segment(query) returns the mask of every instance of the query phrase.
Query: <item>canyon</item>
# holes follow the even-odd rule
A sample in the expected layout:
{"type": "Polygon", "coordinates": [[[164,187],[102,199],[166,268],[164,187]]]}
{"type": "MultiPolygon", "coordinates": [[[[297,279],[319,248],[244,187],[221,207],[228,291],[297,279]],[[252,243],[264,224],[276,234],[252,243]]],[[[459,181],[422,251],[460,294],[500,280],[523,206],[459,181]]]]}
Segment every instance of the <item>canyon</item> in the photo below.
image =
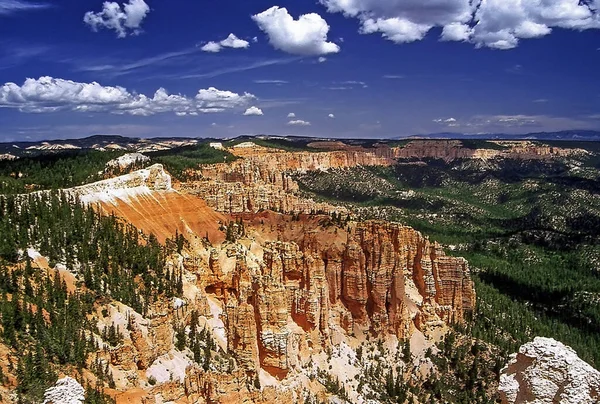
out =
{"type": "MultiPolygon", "coordinates": [[[[99,350],[88,359],[88,368],[99,362],[114,377],[114,386],[104,390],[119,403],[253,403],[302,402],[309,399],[330,400],[337,394],[327,387],[334,381],[343,386],[343,393],[351,403],[371,403],[374,390],[364,376],[377,367],[394,378],[422,386],[437,369],[430,357],[453,327],[468,327],[478,303],[468,261],[445,253],[443,247],[409,226],[382,220],[359,220],[350,208],[308,198],[293,178],[293,173],[370,166],[391,166],[404,159],[549,159],[586,153],[581,150],[544,147],[531,143],[497,142],[502,149],[467,149],[457,141],[437,142],[434,148],[425,141],[412,141],[403,146],[376,145],[371,148],[319,142],[309,145],[316,150],[291,152],[246,142],[224,148],[237,159],[228,162],[202,165],[185,173],[191,180],[173,179],[163,165],[151,162],[142,154],[126,155],[108,164],[107,173],[113,168],[123,170],[142,162],[146,168],[63,191],[106,215],[114,215],[164,244],[181,235],[187,240],[182,249],[166,257],[166,269],[181,276],[182,292],[178,298],[156,300],[144,315],[118,301],[99,302],[90,321],[97,323],[99,350]],[[200,364],[190,348],[179,346],[180,330],[186,335],[205,334],[205,357],[200,364]],[[103,341],[100,330],[116,326],[122,340],[114,347],[103,341]],[[405,343],[410,353],[406,362],[399,360],[405,343]]],[[[508,366],[500,383],[506,403],[516,402],[521,383],[534,356],[549,356],[538,349],[541,339],[523,348],[508,366]]],[[[52,398],[70,385],[74,401],[80,398],[80,387],[74,379],[64,378],[50,392],[52,398]]],[[[35,259],[36,269],[52,271],[46,259],[35,259]]],[[[84,381],[94,385],[97,377],[87,371],[84,381]]],[[[60,272],[73,283],[80,274],[60,272]]],[[[67,368],[61,376],[74,376],[67,368]]],[[[569,379],[559,386],[576,383],[569,379]]],[[[592,380],[590,389],[599,389],[592,380]]]]}
{"type": "MultiPolygon", "coordinates": [[[[230,402],[234,401],[275,402],[282,395],[298,402],[308,390],[326,398],[329,392],[310,381],[316,371],[328,371],[328,352],[342,352],[350,358],[360,344],[368,344],[376,336],[390,344],[386,355],[392,363],[401,341],[411,341],[415,357],[423,357],[426,349],[442,339],[452,324],[464,324],[474,310],[476,298],[468,264],[464,259],[446,256],[440,246],[409,227],[381,221],[354,222],[345,209],[312,201],[293,194],[295,183],[278,169],[290,166],[300,169],[322,169],[360,164],[388,164],[388,160],[371,154],[336,152],[332,155],[318,153],[268,160],[268,166],[258,166],[241,159],[231,164],[207,166],[201,172],[227,190],[226,183],[238,186],[271,186],[283,197],[291,195],[293,203],[287,205],[267,199],[264,206],[251,199],[246,209],[219,206],[203,195],[198,185],[176,184],[160,164],[121,176],[67,190],[82,202],[108,214],[115,214],[147,234],[155,234],[162,242],[178,233],[189,241],[188,247],[168,259],[167,266],[183,273],[183,296],[176,301],[161,301],[152,306],[145,316],[118,302],[110,303],[98,317],[99,328],[121,323],[122,343],[93,359],[108,364],[115,381],[114,397],[120,402],[152,402],[157,396],[166,402],[193,398],[199,402],[230,402]],[[218,347],[208,372],[190,359],[190,352],[176,350],[174,329],[180,326],[189,328],[193,311],[200,313],[199,330],[207,329],[218,347]],[[238,219],[244,226],[244,232],[233,242],[224,240],[225,227],[238,225],[238,219]],[[329,212],[343,212],[349,216],[343,223],[332,221],[329,212]],[[125,327],[124,318],[134,318],[134,327],[125,327]],[[261,389],[252,387],[258,378],[261,389]]],[[[347,385],[347,394],[356,402],[367,402],[342,366],[331,370],[334,377],[347,385]]],[[[358,375],[364,365],[354,359],[352,367],[358,375]]]]}

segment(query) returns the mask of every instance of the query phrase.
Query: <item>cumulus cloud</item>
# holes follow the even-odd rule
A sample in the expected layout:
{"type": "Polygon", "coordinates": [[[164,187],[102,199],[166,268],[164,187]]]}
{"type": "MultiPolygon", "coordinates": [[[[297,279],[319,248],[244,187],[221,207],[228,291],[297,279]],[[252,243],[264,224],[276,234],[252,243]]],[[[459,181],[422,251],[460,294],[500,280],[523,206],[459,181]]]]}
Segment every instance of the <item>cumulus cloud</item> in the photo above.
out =
{"type": "Polygon", "coordinates": [[[260,116],[264,115],[263,111],[259,108],[254,106],[252,106],[247,109],[246,110],[243,115],[246,116],[260,116]]]}
{"type": "Polygon", "coordinates": [[[286,116],[289,118],[295,118],[296,116],[296,114],[292,112],[291,112],[286,116]]]}
{"type": "Polygon", "coordinates": [[[309,126],[311,125],[310,122],[302,120],[290,120],[288,123],[288,125],[293,126],[309,126]]]}
{"type": "Polygon", "coordinates": [[[92,30],[96,32],[101,28],[111,29],[116,31],[119,38],[124,38],[129,34],[138,35],[141,31],[141,24],[150,10],[149,6],[142,0],[130,0],[129,3],[124,4],[122,8],[117,2],[104,2],[102,11],[98,12],[89,11],[84,16],[84,22],[90,26],[92,30]]]}
{"type": "Polygon", "coordinates": [[[325,57],[319,57],[318,60],[319,63],[323,63],[327,61],[327,58],[325,57]]]}
{"type": "Polygon", "coordinates": [[[219,52],[224,48],[245,49],[249,47],[250,45],[248,41],[239,38],[231,32],[228,37],[218,42],[211,41],[207,43],[203,46],[201,48],[202,51],[215,53],[219,52]]]}
{"type": "Polygon", "coordinates": [[[229,91],[219,90],[213,87],[199,90],[197,95],[193,98],[182,95],[170,94],[163,88],[159,88],[152,97],[141,94],[129,92],[126,88],[118,86],[103,86],[97,82],[83,83],[45,76],[38,79],[27,78],[21,86],[11,82],[6,83],[0,87],[0,107],[9,108],[15,108],[23,112],[35,112],[39,113],[60,111],[101,112],[146,116],[154,115],[159,113],[172,112],[180,116],[223,111],[227,109],[242,107],[257,97],[248,93],[240,94],[229,91]]]}
{"type": "Polygon", "coordinates": [[[216,53],[221,51],[222,47],[219,43],[211,41],[201,47],[201,50],[205,52],[209,52],[216,53]]]}
{"type": "Polygon", "coordinates": [[[396,43],[404,43],[422,40],[433,27],[442,28],[440,40],[469,42],[478,47],[486,47],[498,49],[511,49],[517,47],[520,40],[543,37],[550,34],[553,28],[573,29],[577,30],[600,29],[600,0],[583,1],[577,0],[437,0],[431,1],[413,0],[319,0],[331,13],[342,13],[347,17],[358,18],[361,24],[360,32],[364,34],[379,33],[385,38],[396,43]]]}
{"type": "Polygon", "coordinates": [[[385,38],[396,43],[407,43],[422,40],[425,36],[432,26],[424,24],[418,24],[406,19],[400,18],[390,18],[386,19],[380,18],[375,20],[375,19],[364,19],[360,32],[364,34],[369,34],[379,32],[385,38]]]}
{"type": "Polygon", "coordinates": [[[340,49],[338,45],[332,42],[327,42],[327,36],[330,28],[326,21],[318,14],[314,13],[302,15],[296,20],[289,14],[287,9],[275,6],[267,10],[252,17],[262,31],[266,33],[272,46],[287,53],[305,56],[313,56],[337,53],[340,49]]]}
{"type": "Polygon", "coordinates": [[[333,114],[329,114],[328,117],[332,119],[336,118],[335,117],[335,115],[333,114]]]}

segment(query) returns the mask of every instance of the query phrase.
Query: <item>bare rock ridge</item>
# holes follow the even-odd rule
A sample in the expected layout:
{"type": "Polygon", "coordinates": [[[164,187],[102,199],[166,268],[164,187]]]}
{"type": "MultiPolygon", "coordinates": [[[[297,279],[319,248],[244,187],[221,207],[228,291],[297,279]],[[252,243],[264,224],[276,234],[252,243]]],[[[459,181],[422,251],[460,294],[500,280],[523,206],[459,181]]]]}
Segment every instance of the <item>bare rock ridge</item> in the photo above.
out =
{"type": "Polygon", "coordinates": [[[406,146],[392,148],[392,156],[399,159],[421,158],[427,158],[442,159],[446,161],[450,161],[458,159],[489,159],[498,157],[516,159],[551,159],[551,158],[586,154],[586,150],[555,147],[547,146],[525,141],[494,141],[489,143],[499,146],[498,148],[472,148],[464,147],[463,143],[459,140],[430,141],[424,140],[410,141],[406,146]]]}
{"type": "Polygon", "coordinates": [[[74,194],[80,196],[82,202],[86,204],[98,202],[105,202],[114,201],[117,199],[125,200],[128,198],[148,194],[152,191],[172,191],[171,176],[165,172],[163,166],[159,164],[155,164],[145,169],[139,170],[129,174],[74,188],[68,191],[74,194]]]}
{"type": "Polygon", "coordinates": [[[527,343],[520,348],[518,353],[512,355],[508,366],[502,370],[499,389],[502,401],[508,404],[519,403],[552,404],[556,403],[567,404],[590,404],[600,402],[600,372],[579,358],[574,350],[551,338],[536,337],[533,342],[527,343]]]}
{"type": "Polygon", "coordinates": [[[98,207],[108,213],[113,212],[148,233],[154,233],[162,243],[167,238],[172,236],[176,229],[189,237],[210,235],[211,240],[219,241],[223,239],[223,234],[219,230],[219,222],[226,222],[225,218],[207,206],[205,202],[196,197],[173,190],[171,177],[160,164],[155,164],[145,169],[135,171],[129,174],[65,190],[70,194],[78,197],[83,203],[98,207]]]}

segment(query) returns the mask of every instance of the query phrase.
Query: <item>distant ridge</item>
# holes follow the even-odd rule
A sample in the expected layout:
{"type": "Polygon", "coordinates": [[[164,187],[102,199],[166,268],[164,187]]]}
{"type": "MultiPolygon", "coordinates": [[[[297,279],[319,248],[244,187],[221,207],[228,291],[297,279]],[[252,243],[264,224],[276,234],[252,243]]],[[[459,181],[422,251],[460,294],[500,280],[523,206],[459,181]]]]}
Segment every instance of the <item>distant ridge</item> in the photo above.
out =
{"type": "Polygon", "coordinates": [[[430,134],[425,134],[409,136],[398,136],[390,139],[397,140],[422,139],[468,139],[491,140],[551,140],[574,141],[600,141],[600,131],[586,130],[565,130],[567,131],[545,132],[535,132],[524,134],[505,134],[501,133],[491,134],[469,134],[450,132],[446,132],[430,134]]]}
{"type": "Polygon", "coordinates": [[[251,141],[253,139],[282,139],[292,142],[307,143],[317,141],[345,141],[351,144],[357,144],[403,140],[416,140],[420,139],[435,140],[465,139],[482,140],[512,140],[516,141],[527,140],[552,141],[600,141],[600,131],[584,130],[567,130],[569,131],[546,132],[539,132],[523,134],[469,134],[448,132],[374,139],[375,138],[353,139],[317,137],[271,135],[243,135],[229,139],[199,138],[169,137],[141,138],[127,137],[117,135],[98,135],[77,139],[62,139],[27,142],[8,142],[0,143],[0,155],[5,153],[18,156],[27,154],[46,153],[95,149],[95,150],[118,149],[132,151],[153,151],[193,145],[202,142],[212,141],[241,140],[251,141]]]}

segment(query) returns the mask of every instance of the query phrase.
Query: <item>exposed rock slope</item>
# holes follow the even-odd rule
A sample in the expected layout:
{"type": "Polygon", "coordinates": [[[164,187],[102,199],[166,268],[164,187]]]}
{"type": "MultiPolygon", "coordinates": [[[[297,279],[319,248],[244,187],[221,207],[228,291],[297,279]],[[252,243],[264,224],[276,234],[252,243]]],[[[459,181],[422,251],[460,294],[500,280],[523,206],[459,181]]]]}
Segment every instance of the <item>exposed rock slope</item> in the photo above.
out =
{"type": "Polygon", "coordinates": [[[84,389],[76,380],[70,377],[67,377],[60,379],[56,382],[55,386],[47,390],[44,395],[44,400],[43,404],[81,404],[85,400],[84,389]]]}
{"type": "Polygon", "coordinates": [[[219,230],[219,223],[227,221],[224,217],[208,207],[204,201],[196,197],[178,192],[172,188],[171,177],[160,164],[155,164],[146,169],[136,171],[126,175],[70,189],[66,191],[77,196],[84,203],[96,206],[108,213],[114,213],[123,218],[148,234],[153,233],[161,241],[173,236],[176,230],[187,237],[204,237],[208,235],[211,240],[222,241],[224,237],[219,230]]]}
{"type": "Polygon", "coordinates": [[[549,338],[536,337],[533,341],[522,346],[517,354],[513,354],[507,367],[502,371],[499,389],[503,403],[562,404],[590,404],[600,402],[600,373],[578,357],[575,351],[559,342],[549,338]]]}

